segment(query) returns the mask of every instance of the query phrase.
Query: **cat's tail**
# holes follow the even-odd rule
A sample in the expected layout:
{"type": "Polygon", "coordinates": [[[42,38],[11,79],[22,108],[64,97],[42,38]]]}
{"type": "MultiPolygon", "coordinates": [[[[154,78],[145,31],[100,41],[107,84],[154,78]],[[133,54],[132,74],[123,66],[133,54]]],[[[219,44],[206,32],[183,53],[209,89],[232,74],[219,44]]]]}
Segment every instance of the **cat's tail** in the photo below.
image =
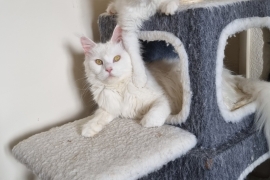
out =
{"type": "Polygon", "coordinates": [[[166,124],[174,125],[178,125],[183,123],[186,122],[187,118],[189,114],[189,111],[184,111],[180,112],[176,114],[172,114],[168,116],[166,120],[166,124]]]}
{"type": "Polygon", "coordinates": [[[256,113],[255,117],[256,123],[257,128],[260,130],[264,129],[264,133],[268,142],[268,148],[270,151],[270,83],[269,83],[267,88],[261,90],[258,94],[256,101],[257,106],[256,113]]]}
{"type": "Polygon", "coordinates": [[[251,80],[247,79],[245,80],[241,79],[243,80],[238,84],[238,87],[244,91],[244,92],[252,95],[253,100],[256,104],[256,109],[255,118],[256,126],[258,130],[264,130],[264,133],[268,142],[268,146],[270,151],[270,83],[268,82],[255,80],[251,80]]]}

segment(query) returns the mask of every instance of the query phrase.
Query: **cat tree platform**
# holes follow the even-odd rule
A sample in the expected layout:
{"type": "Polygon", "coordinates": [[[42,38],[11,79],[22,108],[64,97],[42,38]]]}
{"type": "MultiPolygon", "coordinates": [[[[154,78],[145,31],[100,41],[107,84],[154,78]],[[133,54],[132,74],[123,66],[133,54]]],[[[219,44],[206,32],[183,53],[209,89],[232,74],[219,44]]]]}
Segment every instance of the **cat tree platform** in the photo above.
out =
{"type": "MultiPolygon", "coordinates": [[[[31,170],[42,179],[125,179],[162,180],[166,179],[197,180],[228,180],[243,179],[258,165],[269,158],[267,143],[263,134],[254,130],[254,119],[255,105],[251,103],[233,112],[228,111],[222,103],[221,90],[221,75],[226,41],[228,37],[240,31],[253,27],[265,27],[270,28],[270,0],[233,0],[215,1],[205,0],[191,3],[181,7],[180,11],[172,16],[166,16],[158,13],[144,23],[139,34],[143,44],[145,60],[152,61],[167,57],[179,56],[182,72],[180,80],[183,84],[183,91],[185,98],[182,111],[188,114],[183,116],[185,123],[181,125],[182,130],[177,127],[168,126],[146,129],[132,121],[118,119],[110,124],[93,139],[80,136],[80,125],[84,120],[73,122],[33,136],[16,145],[13,150],[14,155],[31,170]],[[195,148],[196,139],[193,134],[197,137],[197,143],[195,148]]],[[[103,15],[98,18],[102,42],[109,40],[115,24],[115,16],[103,15]]]]}
{"type": "MultiPolygon", "coordinates": [[[[187,73],[181,75],[183,84],[187,85],[190,84],[190,90],[192,93],[189,115],[186,121],[181,127],[195,134],[198,140],[197,146],[186,155],[174,161],[169,163],[160,170],[151,174],[141,179],[186,179],[190,180],[199,179],[242,179],[258,165],[269,158],[267,143],[263,134],[254,130],[254,118],[255,106],[253,102],[234,111],[230,111],[224,106],[221,91],[222,87],[221,80],[221,75],[223,66],[224,52],[227,39],[237,33],[250,28],[263,27],[270,29],[270,0],[260,0],[240,1],[236,0],[234,1],[201,1],[182,8],[176,15],[168,16],[158,13],[145,22],[144,22],[139,35],[142,42],[143,56],[146,61],[153,61],[169,57],[179,56],[183,67],[182,71],[187,73]],[[206,2],[211,2],[208,6],[206,2]]],[[[102,42],[106,42],[110,37],[116,23],[116,16],[103,14],[99,18],[99,25],[102,42]]],[[[183,87],[183,92],[187,91],[189,87],[183,87]]],[[[188,106],[188,101],[184,105],[188,106]]]]}
{"type": "Polygon", "coordinates": [[[176,127],[166,125],[158,128],[143,128],[139,123],[132,120],[124,119],[117,119],[112,122],[103,130],[93,138],[86,138],[81,135],[81,127],[89,118],[85,118],[50,130],[33,136],[21,142],[12,149],[13,153],[17,159],[28,167],[35,174],[41,179],[45,180],[49,179],[60,180],[117,180],[138,179],[144,175],[159,169],[165,164],[186,153],[195,146],[196,142],[195,136],[188,132],[176,127]]]}

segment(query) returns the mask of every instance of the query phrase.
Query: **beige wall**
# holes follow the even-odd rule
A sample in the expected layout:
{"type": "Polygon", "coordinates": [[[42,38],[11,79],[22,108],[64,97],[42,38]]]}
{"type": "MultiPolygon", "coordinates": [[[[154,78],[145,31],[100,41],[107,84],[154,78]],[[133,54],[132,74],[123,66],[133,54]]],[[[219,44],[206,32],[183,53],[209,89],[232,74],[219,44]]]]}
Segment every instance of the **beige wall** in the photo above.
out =
{"type": "Polygon", "coordinates": [[[231,70],[237,74],[247,75],[249,78],[266,80],[270,71],[270,46],[268,43],[270,40],[270,31],[264,27],[264,29],[258,28],[251,28],[248,33],[244,31],[235,35],[228,39],[228,43],[225,49],[225,56],[224,63],[227,68],[231,70]]]}
{"type": "Polygon", "coordinates": [[[258,28],[252,28],[250,31],[251,36],[250,37],[251,42],[249,47],[250,53],[250,65],[249,70],[250,68],[250,78],[256,79],[260,78],[266,80],[268,77],[269,72],[270,52],[270,45],[266,42],[270,42],[270,36],[269,29],[265,28],[264,29],[258,28]]]}
{"type": "Polygon", "coordinates": [[[87,116],[91,110],[91,99],[85,89],[84,74],[82,65],[84,57],[80,46],[79,37],[84,34],[91,38],[98,39],[99,37],[97,29],[97,16],[104,11],[109,0],[37,0],[33,1],[27,0],[14,0],[6,1],[2,0],[0,6],[0,80],[1,84],[0,93],[0,180],[30,180],[36,178],[25,167],[15,160],[11,153],[11,148],[20,141],[36,133],[47,130],[55,126],[87,116]]]}

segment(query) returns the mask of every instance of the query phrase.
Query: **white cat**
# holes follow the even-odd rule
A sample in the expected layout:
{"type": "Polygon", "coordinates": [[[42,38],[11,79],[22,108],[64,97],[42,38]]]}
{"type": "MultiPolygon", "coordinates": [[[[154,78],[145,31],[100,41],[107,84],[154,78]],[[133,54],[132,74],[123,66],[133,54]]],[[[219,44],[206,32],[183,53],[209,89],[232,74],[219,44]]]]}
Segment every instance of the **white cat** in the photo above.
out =
{"type": "Polygon", "coordinates": [[[143,22],[148,19],[153,15],[160,9],[164,13],[168,15],[170,14],[174,14],[177,9],[179,5],[179,0],[116,0],[112,3],[110,3],[107,9],[107,12],[112,13],[117,13],[117,23],[122,27],[123,31],[123,43],[125,47],[131,58],[133,79],[134,86],[141,88],[145,86],[147,81],[147,73],[144,69],[144,65],[140,55],[140,48],[137,33],[141,26],[143,22]]]}
{"type": "MultiPolygon", "coordinates": [[[[173,80],[166,84],[174,88],[176,92],[174,97],[170,97],[170,95],[165,93],[163,88],[160,84],[175,76],[174,71],[175,73],[178,66],[173,65],[176,61],[166,61],[163,65],[171,66],[170,71],[162,72],[151,66],[152,74],[144,67],[147,77],[147,82],[143,89],[135,86],[132,80],[133,77],[131,59],[124,46],[122,40],[122,29],[117,25],[110,41],[104,44],[99,43],[97,44],[90,40],[84,37],[81,38],[81,42],[85,53],[85,61],[84,63],[87,80],[92,85],[90,89],[93,95],[93,97],[99,107],[96,111],[90,118],[89,122],[83,126],[82,135],[86,137],[90,137],[102,130],[105,125],[111,122],[114,118],[119,117],[137,119],[141,119],[141,124],[146,127],[162,126],[171,113],[178,113],[182,106],[181,85],[177,85],[173,80]],[[158,74],[159,79],[158,83],[153,75],[158,74]]],[[[173,123],[168,120],[169,123],[173,123]]]]}

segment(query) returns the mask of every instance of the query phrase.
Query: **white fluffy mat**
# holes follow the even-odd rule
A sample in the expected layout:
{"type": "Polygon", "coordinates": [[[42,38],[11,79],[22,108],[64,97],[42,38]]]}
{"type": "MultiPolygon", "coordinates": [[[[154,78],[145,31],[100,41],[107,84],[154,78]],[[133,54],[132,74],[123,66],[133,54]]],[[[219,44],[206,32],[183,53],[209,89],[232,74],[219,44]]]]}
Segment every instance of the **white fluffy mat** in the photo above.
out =
{"type": "Polygon", "coordinates": [[[187,152],[196,145],[196,139],[194,135],[179,128],[167,125],[156,128],[144,128],[136,122],[132,120],[122,119],[118,119],[107,125],[103,131],[98,134],[93,138],[85,138],[80,135],[82,122],[83,124],[87,118],[85,118],[50,130],[33,136],[21,142],[12,149],[13,153],[19,161],[23,163],[41,179],[48,179],[61,180],[65,179],[74,180],[97,180],[102,179],[119,180],[136,179],[161,168],[166,163],[179,157],[187,152]]]}

